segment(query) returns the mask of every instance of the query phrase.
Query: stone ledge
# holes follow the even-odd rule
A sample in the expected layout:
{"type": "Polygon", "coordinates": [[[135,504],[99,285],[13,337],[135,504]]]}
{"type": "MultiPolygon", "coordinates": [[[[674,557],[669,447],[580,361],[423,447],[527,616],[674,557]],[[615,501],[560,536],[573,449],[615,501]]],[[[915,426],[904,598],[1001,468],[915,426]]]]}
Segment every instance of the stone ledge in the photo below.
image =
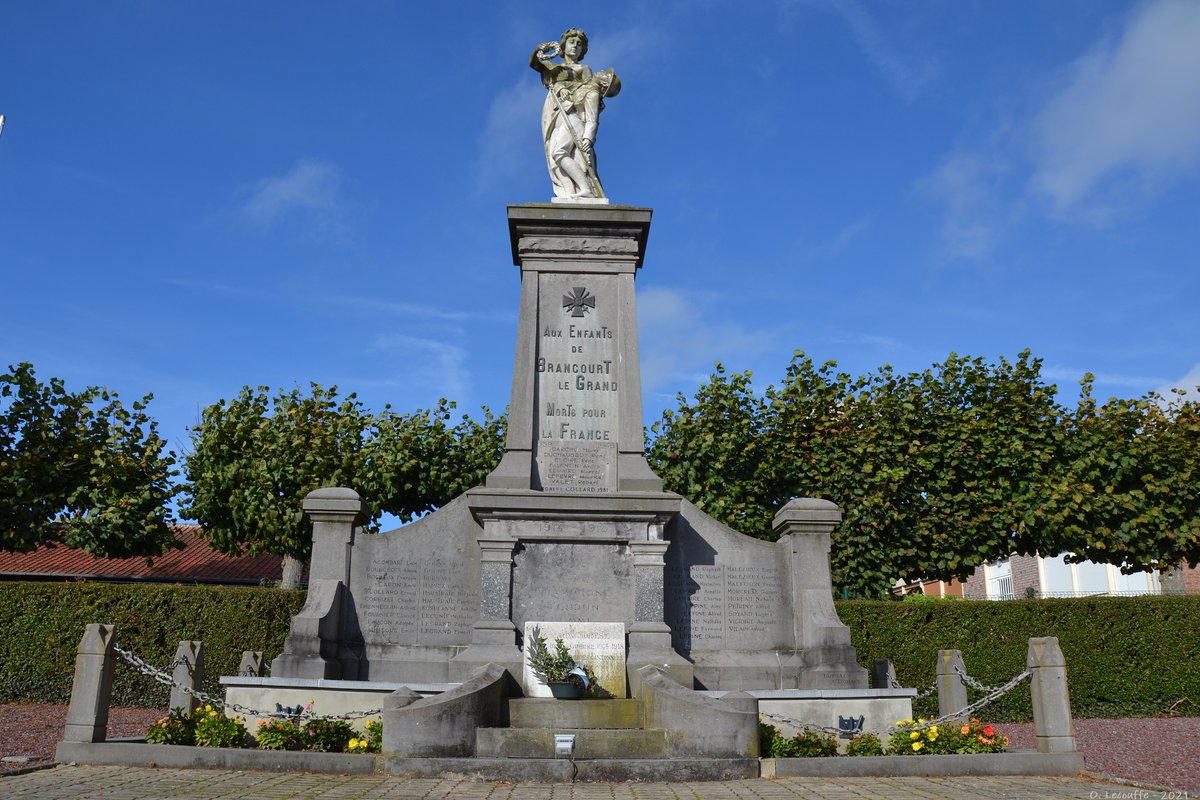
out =
{"type": "Polygon", "coordinates": [[[1015,752],[957,755],[828,757],[762,759],[762,777],[939,777],[965,776],[1074,776],[1084,770],[1084,759],[1081,753],[1042,753],[1034,751],[1013,751],[1015,752]]]}
{"type": "Polygon", "coordinates": [[[376,755],[298,751],[273,751],[253,749],[197,747],[124,742],[85,743],[81,742],[60,742],[56,749],[56,762],[101,766],[189,768],[245,770],[272,772],[312,772],[334,774],[371,774],[380,770],[382,759],[376,755]]]}
{"type": "Polygon", "coordinates": [[[605,759],[583,760],[503,758],[410,758],[391,756],[385,759],[387,772],[401,776],[432,777],[448,773],[495,781],[555,783],[572,781],[615,782],[715,781],[757,778],[759,774],[759,759],[605,759]]]}

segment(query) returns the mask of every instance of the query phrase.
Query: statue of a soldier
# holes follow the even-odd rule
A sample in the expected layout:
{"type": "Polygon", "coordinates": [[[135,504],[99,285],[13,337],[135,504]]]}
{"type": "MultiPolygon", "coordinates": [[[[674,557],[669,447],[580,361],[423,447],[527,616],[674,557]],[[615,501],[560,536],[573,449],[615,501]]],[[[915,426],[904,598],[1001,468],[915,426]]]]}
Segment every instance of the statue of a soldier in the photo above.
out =
{"type": "Polygon", "coordinates": [[[604,108],[603,98],[617,96],[622,85],[611,68],[595,73],[582,62],[588,46],[587,36],[581,29],[572,28],[564,33],[559,41],[540,44],[531,56],[530,66],[539,72],[548,91],[541,118],[546,159],[556,197],[567,199],[596,198],[601,199],[605,197],[596,169],[595,143],[600,111],[604,108]],[[550,61],[557,56],[562,56],[561,64],[550,61]]]}

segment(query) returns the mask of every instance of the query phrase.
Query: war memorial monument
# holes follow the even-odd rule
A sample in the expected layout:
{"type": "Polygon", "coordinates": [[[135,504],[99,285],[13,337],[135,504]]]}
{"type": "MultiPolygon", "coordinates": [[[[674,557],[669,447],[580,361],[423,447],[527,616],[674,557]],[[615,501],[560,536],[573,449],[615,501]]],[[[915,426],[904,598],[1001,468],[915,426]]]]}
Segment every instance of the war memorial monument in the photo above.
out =
{"type": "MultiPolygon", "coordinates": [[[[775,542],[760,541],[728,528],[664,486],[645,460],[635,283],[646,253],[652,210],[608,201],[596,169],[595,142],[604,100],[621,92],[613,70],[593,71],[583,63],[588,38],[575,28],[536,48],[529,61],[548,89],[540,125],[554,198],[507,208],[512,261],[520,270],[519,314],[505,453],[486,481],[415,523],[379,534],[365,531],[370,512],[352,487],[318,489],[303,499],[314,536],[308,595],[267,678],[261,676],[262,653],[244,653],[242,675],[222,677],[226,707],[250,723],[315,705],[320,714],[383,718],[382,768],[402,775],[464,774],[503,780],[716,780],[770,774],[837,774],[836,759],[759,759],[759,713],[795,726],[853,733],[887,728],[911,714],[912,689],[897,688],[884,669],[872,689],[833,603],[829,561],[830,535],[842,517],[835,503],[820,499],[792,499],[774,515],[775,542]],[[565,663],[590,678],[585,700],[555,699],[553,681],[531,656],[545,639],[563,641],[565,663]]],[[[368,771],[381,766],[360,756],[104,743],[114,657],[113,625],[92,624],[80,644],[60,762],[368,771]]],[[[920,763],[920,758],[853,759],[848,774],[1072,774],[1083,766],[1074,745],[1064,663],[1056,639],[1030,639],[1029,668],[1000,691],[1030,676],[1039,754],[920,763]]],[[[173,663],[171,707],[195,708],[203,643],[184,640],[173,663]]],[[[949,720],[968,707],[958,651],[940,651],[937,683],[941,716],[949,720]]]]}
{"type": "MultiPolygon", "coordinates": [[[[867,690],[867,679],[832,602],[829,562],[830,533],[841,518],[836,505],[820,499],[793,500],[774,518],[777,542],[759,541],[728,528],[664,487],[645,461],[635,281],[646,254],[652,209],[609,203],[595,167],[595,142],[601,111],[622,86],[612,70],[594,71],[583,63],[587,36],[572,28],[559,41],[539,45],[529,60],[548,90],[540,119],[553,201],[508,207],[511,255],[520,277],[519,317],[506,447],[502,460],[485,482],[434,513],[405,527],[373,535],[362,531],[368,512],[351,488],[317,490],[304,501],[315,535],[307,603],[292,624],[284,653],[274,660],[268,685],[229,685],[230,697],[253,701],[265,687],[298,679],[408,686],[413,707],[445,699],[488,674],[512,676],[504,692],[532,697],[549,695],[522,664],[529,628],[536,623],[564,638],[582,662],[590,662],[604,694],[638,703],[647,694],[679,694],[683,729],[704,729],[705,715],[734,718],[712,723],[730,735],[725,744],[694,752],[733,759],[756,756],[756,701],[744,690],[867,690]],[[422,702],[422,688],[449,690],[422,702]],[[665,689],[647,689],[648,677],[665,689]]],[[[470,742],[460,749],[417,745],[416,751],[479,755],[470,742]]],[[[502,719],[479,719],[479,727],[492,727],[502,719]]],[[[398,729],[385,716],[385,731],[398,729]]]]}

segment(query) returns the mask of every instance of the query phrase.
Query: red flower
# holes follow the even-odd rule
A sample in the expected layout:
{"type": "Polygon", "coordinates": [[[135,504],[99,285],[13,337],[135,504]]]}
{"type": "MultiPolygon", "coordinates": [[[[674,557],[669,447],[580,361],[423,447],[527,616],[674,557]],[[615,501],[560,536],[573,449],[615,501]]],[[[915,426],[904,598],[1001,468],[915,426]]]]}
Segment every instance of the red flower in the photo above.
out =
{"type": "Polygon", "coordinates": [[[994,727],[989,725],[989,726],[984,727],[983,731],[984,735],[988,737],[992,737],[995,735],[995,731],[994,727]]]}

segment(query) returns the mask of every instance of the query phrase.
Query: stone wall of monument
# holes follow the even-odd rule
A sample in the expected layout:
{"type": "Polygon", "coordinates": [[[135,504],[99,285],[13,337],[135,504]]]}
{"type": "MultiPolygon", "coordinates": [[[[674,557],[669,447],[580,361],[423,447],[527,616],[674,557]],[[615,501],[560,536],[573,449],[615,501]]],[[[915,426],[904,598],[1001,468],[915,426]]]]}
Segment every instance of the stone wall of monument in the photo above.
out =
{"type": "Polygon", "coordinates": [[[785,554],[776,544],[753,539],[716,522],[684,500],[682,513],[666,530],[671,544],[666,557],[665,588],[665,618],[673,631],[673,647],[683,655],[701,654],[705,651],[786,651],[795,649],[790,581],[785,554]]]}
{"type": "Polygon", "coordinates": [[[437,682],[446,680],[445,662],[470,643],[472,627],[480,612],[479,548],[476,541],[481,531],[462,497],[431,515],[397,530],[357,537],[351,556],[350,608],[348,639],[361,638],[371,680],[401,680],[437,682]]]}

